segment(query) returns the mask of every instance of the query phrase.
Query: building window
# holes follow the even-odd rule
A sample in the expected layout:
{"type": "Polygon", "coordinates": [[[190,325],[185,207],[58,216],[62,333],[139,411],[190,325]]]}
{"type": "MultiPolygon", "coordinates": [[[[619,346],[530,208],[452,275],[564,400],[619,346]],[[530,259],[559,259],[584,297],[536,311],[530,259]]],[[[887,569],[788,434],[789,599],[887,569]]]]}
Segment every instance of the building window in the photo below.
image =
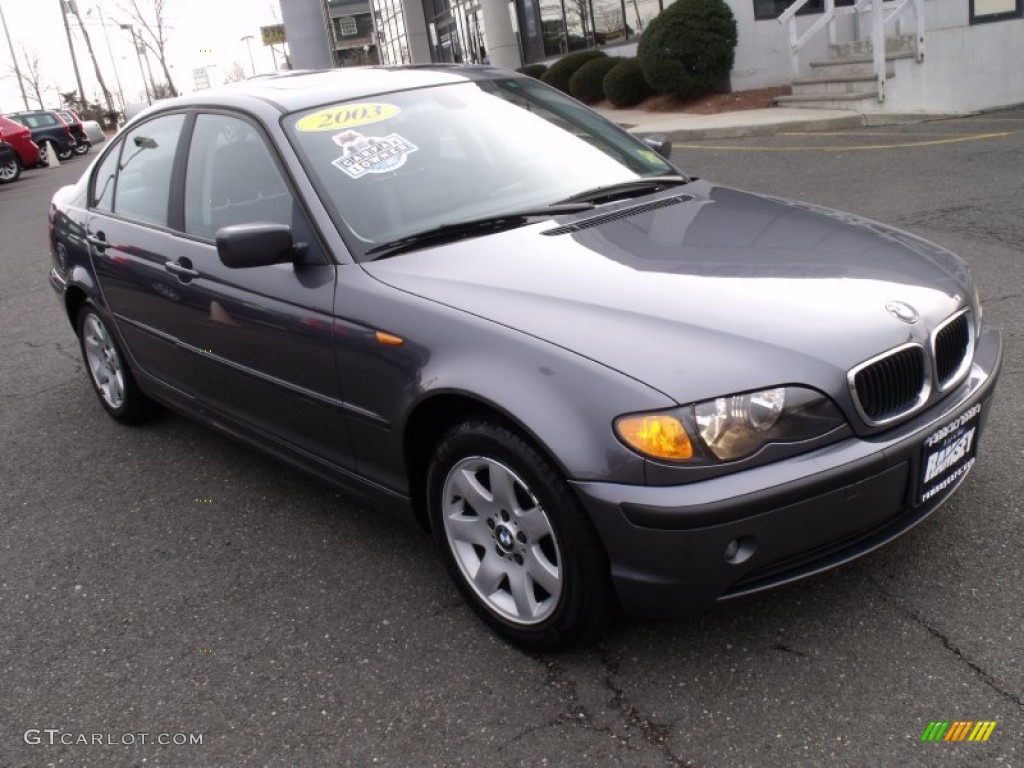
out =
{"type": "Polygon", "coordinates": [[[403,65],[412,63],[408,48],[406,27],[404,17],[404,11],[401,0],[373,0],[374,12],[376,16],[376,31],[378,51],[382,63],[389,65],[403,65]]]}
{"type": "MultiPolygon", "coordinates": [[[[789,6],[793,4],[794,0],[754,0],[754,8],[755,20],[773,20],[778,18],[789,6]]],[[[815,14],[824,13],[824,0],[809,0],[797,13],[797,15],[815,14]]],[[[855,5],[855,0],[836,0],[835,5],[838,7],[855,5]]]]}
{"type": "Polygon", "coordinates": [[[1022,0],[970,0],[970,24],[999,21],[1021,17],[1024,13],[1022,9],[1022,0]]]}
{"type": "Polygon", "coordinates": [[[675,0],[515,0],[516,18],[524,61],[533,62],[578,50],[622,42],[639,37],[652,19],[675,0]]]}
{"type": "Polygon", "coordinates": [[[354,36],[358,34],[358,26],[355,18],[351,16],[342,16],[337,21],[338,32],[340,36],[345,37],[354,36]]]}

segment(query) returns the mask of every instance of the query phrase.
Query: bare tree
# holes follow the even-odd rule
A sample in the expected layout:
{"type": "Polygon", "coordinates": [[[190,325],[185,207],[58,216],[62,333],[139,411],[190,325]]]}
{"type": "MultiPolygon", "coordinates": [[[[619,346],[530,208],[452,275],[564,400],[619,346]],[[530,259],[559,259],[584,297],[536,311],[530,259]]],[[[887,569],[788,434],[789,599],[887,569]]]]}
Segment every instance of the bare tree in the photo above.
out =
{"type": "Polygon", "coordinates": [[[178,93],[171,77],[166,57],[167,34],[169,30],[166,17],[167,0],[129,0],[129,4],[120,6],[121,10],[129,16],[136,25],[140,27],[138,38],[146,48],[155,55],[162,69],[168,88],[169,95],[177,97],[178,93]]]}
{"type": "Polygon", "coordinates": [[[9,75],[16,77],[20,76],[21,82],[27,91],[30,97],[35,99],[40,109],[45,108],[44,93],[53,89],[53,84],[44,81],[46,77],[42,70],[39,54],[34,47],[30,48],[21,43],[21,57],[23,64],[17,72],[13,66],[8,67],[9,75]]]}
{"type": "Polygon", "coordinates": [[[173,85],[164,83],[160,83],[158,84],[154,84],[152,90],[154,100],[159,100],[173,97],[178,95],[176,91],[173,90],[173,85]]]}
{"type": "Polygon", "coordinates": [[[242,63],[235,60],[225,76],[225,83],[239,82],[245,80],[247,76],[246,71],[242,63]]]}

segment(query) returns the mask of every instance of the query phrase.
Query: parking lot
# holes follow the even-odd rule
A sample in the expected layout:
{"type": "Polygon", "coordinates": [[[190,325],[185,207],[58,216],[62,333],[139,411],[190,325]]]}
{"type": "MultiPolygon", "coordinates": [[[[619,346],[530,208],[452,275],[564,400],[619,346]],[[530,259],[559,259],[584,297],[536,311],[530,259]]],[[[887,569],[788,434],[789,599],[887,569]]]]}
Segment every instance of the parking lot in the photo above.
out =
{"type": "Polygon", "coordinates": [[[747,189],[841,208],[910,230],[959,252],[971,265],[986,311],[1004,331],[1005,365],[977,466],[953,501],[901,540],[839,571],[685,620],[656,622],[621,619],[599,647],[557,655],[528,655],[497,640],[462,603],[428,539],[300,473],[173,414],[137,430],[118,426],[104,414],[88,384],[74,336],[47,282],[46,211],[51,192],[81,175],[89,158],[26,174],[0,189],[0,524],[0,766],[258,765],[571,766],[1018,765],[1024,762],[1024,444],[1024,109],[894,127],[678,143],[673,159],[691,173],[747,189]],[[996,721],[988,742],[924,743],[920,737],[931,721],[996,721]]]}

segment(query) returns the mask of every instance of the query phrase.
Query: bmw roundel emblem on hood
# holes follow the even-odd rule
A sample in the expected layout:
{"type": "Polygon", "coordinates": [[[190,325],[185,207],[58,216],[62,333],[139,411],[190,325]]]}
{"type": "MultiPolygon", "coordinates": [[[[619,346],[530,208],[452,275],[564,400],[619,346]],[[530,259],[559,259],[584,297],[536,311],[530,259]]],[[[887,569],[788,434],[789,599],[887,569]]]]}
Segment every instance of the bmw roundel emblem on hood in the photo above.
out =
{"type": "Polygon", "coordinates": [[[894,317],[906,323],[911,324],[915,323],[919,318],[917,311],[907,303],[900,301],[891,301],[885,304],[886,310],[894,317]]]}

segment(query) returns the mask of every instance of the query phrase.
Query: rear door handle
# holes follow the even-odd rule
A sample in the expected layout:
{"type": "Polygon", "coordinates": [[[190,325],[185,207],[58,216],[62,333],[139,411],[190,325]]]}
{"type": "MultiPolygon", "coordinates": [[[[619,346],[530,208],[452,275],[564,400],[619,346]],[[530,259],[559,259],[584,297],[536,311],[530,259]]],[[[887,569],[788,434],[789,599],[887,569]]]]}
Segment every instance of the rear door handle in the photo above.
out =
{"type": "Polygon", "coordinates": [[[186,280],[200,277],[200,272],[191,268],[191,262],[183,259],[185,263],[167,262],[163,265],[165,270],[177,276],[181,279],[186,280]]]}
{"type": "Polygon", "coordinates": [[[97,236],[87,235],[85,240],[98,251],[102,253],[110,245],[101,234],[97,236]]]}

